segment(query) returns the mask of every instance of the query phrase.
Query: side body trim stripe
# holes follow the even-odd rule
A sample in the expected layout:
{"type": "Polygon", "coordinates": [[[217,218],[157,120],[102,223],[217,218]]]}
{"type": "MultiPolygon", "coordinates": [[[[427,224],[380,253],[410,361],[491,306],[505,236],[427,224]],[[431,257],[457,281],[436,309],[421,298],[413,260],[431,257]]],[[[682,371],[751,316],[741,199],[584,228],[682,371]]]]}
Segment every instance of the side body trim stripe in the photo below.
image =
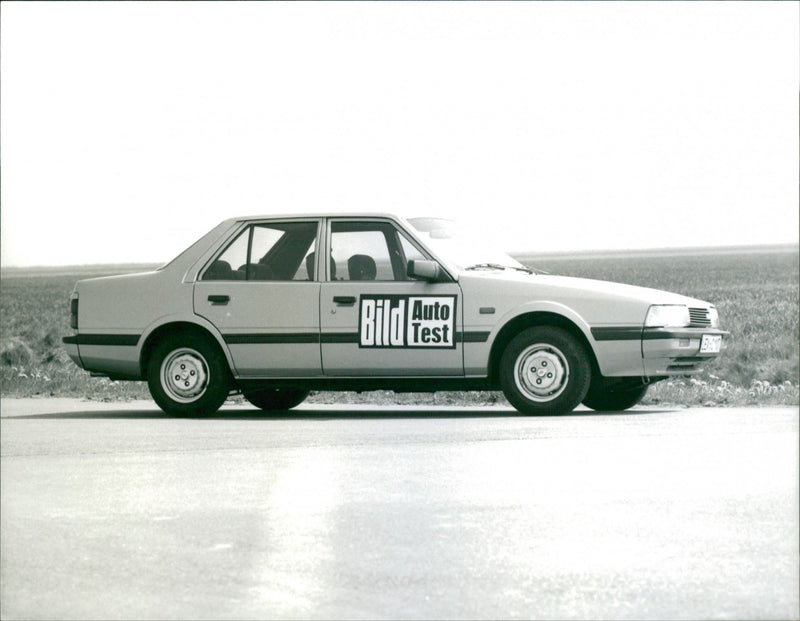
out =
{"type": "Polygon", "coordinates": [[[456,342],[473,343],[482,343],[487,341],[491,332],[471,331],[466,332],[462,332],[456,333],[456,342]]]}
{"type": "Polygon", "coordinates": [[[70,337],[63,337],[62,342],[66,344],[91,345],[120,346],[136,346],[139,340],[141,335],[100,334],[80,334],[70,337]]]}
{"type": "Polygon", "coordinates": [[[698,339],[707,334],[720,335],[724,338],[728,337],[730,333],[716,329],[710,328],[669,329],[655,328],[643,330],[642,339],[645,340],[675,339],[698,339]]]}
{"type": "Polygon", "coordinates": [[[673,329],[629,327],[591,327],[591,333],[596,341],[645,340],[688,339],[697,339],[706,334],[717,334],[727,337],[729,333],[715,329],[707,328],[695,328],[673,329]]]}
{"type": "MultiPolygon", "coordinates": [[[[313,343],[334,344],[357,344],[359,340],[359,333],[323,333],[321,336],[315,333],[301,333],[297,334],[279,333],[269,334],[232,334],[224,335],[225,342],[229,344],[264,344],[313,343]]],[[[456,342],[473,343],[487,342],[490,332],[456,332],[456,342]]]]}
{"type": "Polygon", "coordinates": [[[320,342],[318,333],[257,333],[255,334],[230,334],[224,335],[224,339],[227,344],[311,344],[320,342]]]}
{"type": "Polygon", "coordinates": [[[321,335],[321,342],[325,344],[340,344],[353,343],[355,344],[359,342],[359,333],[326,333],[321,335]]]}
{"type": "MultiPolygon", "coordinates": [[[[316,333],[247,333],[245,334],[227,334],[223,336],[225,342],[230,345],[283,344],[313,344],[317,343],[336,344],[359,343],[359,333],[328,333],[320,335],[316,333]]],[[[141,335],[97,334],[80,334],[61,338],[64,344],[120,346],[136,346],[141,335]]],[[[473,331],[456,333],[456,342],[469,343],[482,343],[487,341],[490,333],[486,332],[473,331]]]]}
{"type": "Polygon", "coordinates": [[[592,335],[596,341],[638,340],[642,338],[642,327],[592,327],[591,330],[592,335]]]}

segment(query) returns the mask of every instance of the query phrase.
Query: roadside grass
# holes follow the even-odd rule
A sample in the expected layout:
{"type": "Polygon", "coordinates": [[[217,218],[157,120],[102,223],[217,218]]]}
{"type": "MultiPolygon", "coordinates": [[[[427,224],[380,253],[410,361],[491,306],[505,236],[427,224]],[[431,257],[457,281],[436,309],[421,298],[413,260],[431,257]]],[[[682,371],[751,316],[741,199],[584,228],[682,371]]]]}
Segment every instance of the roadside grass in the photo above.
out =
{"type": "Polygon", "coordinates": [[[118,271],[94,271],[84,269],[52,275],[41,271],[13,270],[10,277],[6,272],[0,278],[0,393],[4,396],[68,396],[110,400],[140,398],[150,398],[146,386],[139,382],[111,382],[106,379],[92,378],[71,361],[62,347],[61,338],[72,333],[69,324],[69,298],[76,281],[81,278],[122,273],[118,271]]]}
{"type": "MultiPolygon", "coordinates": [[[[722,327],[733,334],[725,351],[698,376],[671,379],[653,385],[642,404],[647,405],[797,405],[800,401],[800,305],[798,299],[800,266],[797,249],[773,251],[654,255],[643,253],[613,256],[594,256],[588,253],[567,257],[552,256],[518,257],[522,262],[555,274],[614,281],[672,291],[713,302],[720,312],[722,327]]],[[[61,337],[72,333],[69,324],[69,297],[77,279],[134,270],[103,267],[74,270],[4,270],[0,276],[0,394],[4,396],[67,396],[108,401],[150,398],[145,382],[117,382],[102,378],[92,378],[73,364],[61,346],[61,337]]],[[[400,393],[377,391],[366,393],[314,392],[308,402],[477,406],[507,403],[500,392],[400,393]]]]}

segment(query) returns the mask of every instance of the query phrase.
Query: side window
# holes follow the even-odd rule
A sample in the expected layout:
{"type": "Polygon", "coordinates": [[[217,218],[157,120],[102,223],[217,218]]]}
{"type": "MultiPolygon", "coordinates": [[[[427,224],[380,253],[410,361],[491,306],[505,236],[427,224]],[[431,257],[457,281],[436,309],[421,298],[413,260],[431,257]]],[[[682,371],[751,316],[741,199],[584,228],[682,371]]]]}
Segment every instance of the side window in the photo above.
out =
{"type": "Polygon", "coordinates": [[[383,234],[378,231],[361,231],[359,232],[333,232],[331,242],[332,256],[337,266],[336,271],[338,280],[394,280],[387,244],[383,234]]]}
{"type": "Polygon", "coordinates": [[[390,223],[382,222],[339,221],[331,223],[331,270],[334,280],[364,280],[391,281],[408,280],[406,269],[409,260],[426,258],[403,233],[390,223]]]}
{"type": "Polygon", "coordinates": [[[249,226],[219,255],[202,276],[202,280],[251,280],[268,281],[313,280],[313,267],[309,269],[307,259],[314,249],[318,226],[317,222],[280,222],[282,223],[254,224],[249,226]]]}
{"type": "Polygon", "coordinates": [[[311,245],[305,254],[305,255],[293,278],[296,281],[314,281],[315,259],[316,239],[313,240],[311,245]]]}
{"type": "Polygon", "coordinates": [[[401,233],[399,236],[406,265],[409,260],[424,260],[427,258],[401,233]]]}
{"type": "Polygon", "coordinates": [[[389,281],[405,279],[405,269],[397,230],[391,224],[383,222],[360,222],[345,221],[331,223],[331,268],[335,275],[333,279],[349,281],[360,280],[389,281]]]}
{"type": "Polygon", "coordinates": [[[239,266],[247,264],[248,243],[250,236],[250,226],[245,231],[236,238],[228,247],[211,265],[202,276],[202,280],[245,280],[245,271],[237,268],[239,266]]]}

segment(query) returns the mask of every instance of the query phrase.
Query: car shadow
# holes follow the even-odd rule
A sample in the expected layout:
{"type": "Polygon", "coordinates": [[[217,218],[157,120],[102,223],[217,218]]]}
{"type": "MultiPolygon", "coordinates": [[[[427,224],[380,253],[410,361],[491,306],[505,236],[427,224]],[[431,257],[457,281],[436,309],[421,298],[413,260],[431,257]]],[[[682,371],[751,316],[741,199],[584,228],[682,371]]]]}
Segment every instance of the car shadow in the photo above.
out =
{"type": "Polygon", "coordinates": [[[52,412],[5,416],[3,420],[33,419],[37,420],[102,419],[134,420],[149,419],[198,420],[302,420],[413,419],[505,418],[566,418],[623,416],[644,416],[678,411],[678,409],[638,409],[613,412],[599,412],[581,409],[565,414],[542,415],[529,417],[521,414],[512,408],[439,406],[422,406],[411,410],[407,405],[400,409],[396,406],[357,406],[357,409],[349,410],[340,405],[335,408],[311,406],[290,410],[262,411],[258,409],[224,408],[211,416],[195,416],[173,417],[157,409],[123,409],[52,412]]]}

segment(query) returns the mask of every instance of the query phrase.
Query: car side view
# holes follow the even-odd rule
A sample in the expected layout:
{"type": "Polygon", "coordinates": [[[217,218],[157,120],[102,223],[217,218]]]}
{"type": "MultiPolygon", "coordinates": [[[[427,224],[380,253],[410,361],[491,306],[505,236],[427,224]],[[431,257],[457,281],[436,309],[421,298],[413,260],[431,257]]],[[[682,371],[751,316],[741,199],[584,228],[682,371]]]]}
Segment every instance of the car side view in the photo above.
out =
{"type": "Polygon", "coordinates": [[[264,410],[285,410],[300,404],[311,390],[393,390],[397,391],[500,390],[521,414],[567,414],[581,403],[597,411],[624,410],[639,402],[651,384],[670,376],[698,373],[704,364],[719,355],[729,334],[719,329],[717,310],[707,302],[649,288],[538,273],[473,239],[463,238],[454,222],[433,218],[408,219],[379,213],[245,217],[225,220],[169,263],[151,272],[78,281],[71,297],[71,334],[62,340],[73,362],[93,374],[119,380],[147,381],[154,400],[168,415],[199,416],[215,413],[232,392],[241,392],[250,403],[264,410]]]}

